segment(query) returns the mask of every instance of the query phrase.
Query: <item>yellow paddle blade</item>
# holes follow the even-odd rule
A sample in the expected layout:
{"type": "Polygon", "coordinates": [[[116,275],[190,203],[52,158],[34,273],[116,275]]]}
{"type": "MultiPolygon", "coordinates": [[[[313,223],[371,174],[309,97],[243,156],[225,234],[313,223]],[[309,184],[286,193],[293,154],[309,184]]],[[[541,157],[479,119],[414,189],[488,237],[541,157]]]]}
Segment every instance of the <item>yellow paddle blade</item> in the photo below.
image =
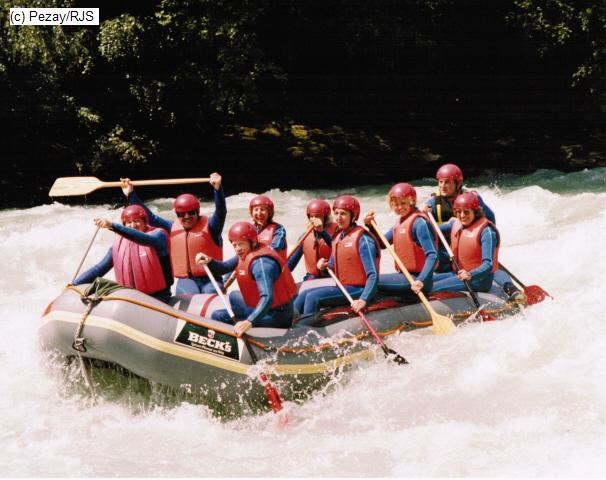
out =
{"type": "Polygon", "coordinates": [[[53,197],[58,196],[62,196],[85,195],[94,191],[104,186],[105,182],[100,181],[97,177],[61,177],[56,179],[49,192],[49,196],[53,197]]]}
{"type": "Polygon", "coordinates": [[[448,317],[444,315],[441,315],[434,311],[431,315],[432,321],[433,322],[432,329],[434,333],[438,335],[442,335],[451,333],[457,329],[451,317],[448,317]]]}

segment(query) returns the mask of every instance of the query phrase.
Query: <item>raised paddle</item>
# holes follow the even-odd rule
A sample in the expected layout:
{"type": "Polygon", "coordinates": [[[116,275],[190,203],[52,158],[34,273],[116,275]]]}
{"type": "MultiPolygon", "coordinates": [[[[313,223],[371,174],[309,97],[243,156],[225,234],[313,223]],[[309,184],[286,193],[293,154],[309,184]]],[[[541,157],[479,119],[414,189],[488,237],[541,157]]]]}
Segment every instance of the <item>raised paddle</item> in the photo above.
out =
{"type": "Polygon", "coordinates": [[[519,287],[522,287],[525,294],[527,298],[528,305],[533,305],[542,301],[548,296],[553,299],[551,295],[539,286],[537,285],[531,285],[527,286],[523,284],[520,280],[503,265],[499,262],[499,268],[505,272],[517,283],[519,287]]]}
{"type": "MultiPolygon", "coordinates": [[[[461,270],[459,265],[456,260],[453,252],[441,231],[430,210],[427,214],[434,227],[434,229],[438,235],[449,256],[449,260],[453,263],[457,271],[461,270]]],[[[479,313],[484,321],[488,321],[495,320],[495,318],[483,311],[476,293],[471,287],[469,280],[462,280],[466,288],[470,295],[475,306],[479,310],[466,319],[468,320],[475,315],[479,313]]]]}
{"type": "Polygon", "coordinates": [[[86,250],[70,283],[70,286],[75,281],[86,258],[100,229],[100,226],[97,226],[92,237],[86,250]]]}
{"type": "MultiPolygon", "coordinates": [[[[408,364],[407,360],[392,349],[388,348],[383,341],[364,314],[360,311],[356,313],[362,320],[367,329],[368,329],[382,349],[386,357],[401,365],[408,364]]],[[[330,268],[326,268],[328,272],[335,282],[335,283],[345,296],[351,305],[353,306],[354,300],[330,268]]]]}
{"type": "MultiPolygon", "coordinates": [[[[56,179],[49,192],[49,197],[86,195],[98,189],[112,187],[119,187],[123,184],[120,182],[104,182],[95,177],[61,177],[56,179]]],[[[211,178],[182,178],[178,179],[139,180],[130,182],[134,186],[171,185],[201,183],[209,182],[211,178]]]]}
{"type": "MultiPolygon", "coordinates": [[[[281,398],[279,392],[271,383],[266,375],[262,371],[259,375],[259,379],[264,388],[267,399],[274,413],[278,413],[283,408],[281,398]]],[[[204,269],[208,277],[211,281],[217,293],[221,299],[228,312],[228,313],[232,320],[235,320],[235,315],[222,290],[214,277],[207,264],[203,264],[204,269]]],[[[247,335],[243,334],[242,339],[247,349],[252,361],[253,365],[256,365],[258,360],[251,347],[247,339],[247,335]]]]}
{"type": "MultiPolygon", "coordinates": [[[[313,229],[313,225],[310,225],[304,234],[299,240],[292,250],[287,256],[287,262],[295,252],[301,245],[306,238],[313,229]]],[[[235,270],[228,278],[223,287],[227,290],[235,280],[235,270]]]]}
{"type": "MultiPolygon", "coordinates": [[[[433,308],[422,291],[417,292],[419,298],[427,310],[432,320],[432,328],[434,333],[442,335],[450,333],[456,330],[456,326],[450,317],[438,314],[433,308]]],[[[413,277],[408,271],[401,260],[396,253],[392,246],[380,231],[376,222],[372,219],[371,224],[379,237],[392,256],[409,283],[412,285],[414,281],[413,277]]]]}

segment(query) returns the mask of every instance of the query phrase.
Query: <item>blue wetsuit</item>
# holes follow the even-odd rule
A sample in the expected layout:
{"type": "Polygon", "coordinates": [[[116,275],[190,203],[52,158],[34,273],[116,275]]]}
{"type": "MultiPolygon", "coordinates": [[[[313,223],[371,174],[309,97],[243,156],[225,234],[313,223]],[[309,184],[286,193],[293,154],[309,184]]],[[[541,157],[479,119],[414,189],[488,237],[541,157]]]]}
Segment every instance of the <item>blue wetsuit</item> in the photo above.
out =
{"type": "MultiPolygon", "coordinates": [[[[213,189],[215,210],[208,220],[208,226],[212,239],[218,246],[222,246],[222,232],[224,225],[227,212],[224,192],[222,186],[217,190],[213,189]]],[[[215,289],[207,276],[191,276],[188,278],[178,278],[176,286],[176,294],[214,293],[215,289]]],[[[139,198],[134,191],[129,194],[128,198],[129,204],[136,204],[142,206],[147,212],[149,217],[150,225],[160,227],[170,232],[174,222],[160,217],[153,213],[139,198]]]]}
{"type": "MultiPolygon", "coordinates": [[[[375,296],[378,286],[378,273],[375,262],[378,253],[374,239],[367,233],[363,233],[360,239],[358,247],[358,253],[366,273],[367,279],[364,287],[346,285],[345,288],[355,300],[359,298],[368,303],[375,296]]],[[[338,287],[320,287],[306,290],[298,295],[295,300],[295,310],[304,315],[312,314],[318,311],[321,306],[330,306],[347,305],[349,302],[338,287]]],[[[329,268],[333,269],[334,263],[334,254],[329,260],[329,268]]],[[[347,229],[339,234],[342,239],[351,229],[347,229]]]]}
{"type": "MultiPolygon", "coordinates": [[[[490,290],[494,276],[492,271],[494,254],[498,244],[498,232],[489,224],[482,232],[480,237],[482,256],[482,261],[480,266],[470,271],[471,277],[470,283],[473,291],[486,292],[490,290]]],[[[436,292],[445,291],[466,291],[466,287],[462,281],[458,279],[456,272],[452,272],[434,273],[434,285],[432,291],[436,292]]],[[[446,238],[450,238],[453,222],[449,222],[439,226],[446,238]]]]}
{"type": "MultiPolygon", "coordinates": [[[[173,282],[168,246],[168,235],[163,231],[159,230],[149,233],[142,232],[117,223],[112,223],[111,230],[124,237],[140,245],[153,247],[156,251],[163,271],[167,286],[166,288],[151,295],[160,300],[167,303],[170,297],[170,287],[173,282]]],[[[97,277],[103,276],[113,268],[113,261],[112,248],[111,246],[101,261],[83,273],[74,281],[74,285],[78,285],[86,283],[90,283],[97,277]]]]}
{"type": "MultiPolygon", "coordinates": [[[[412,231],[412,236],[415,243],[422,248],[426,256],[425,262],[421,272],[410,272],[414,279],[421,281],[424,285],[422,290],[426,293],[432,290],[433,283],[434,269],[438,260],[438,255],[435,243],[435,234],[428,221],[422,217],[417,217],[413,224],[412,231]],[[415,273],[418,273],[415,278],[415,273]]],[[[398,272],[383,274],[379,274],[379,290],[390,293],[403,294],[411,291],[411,285],[403,274],[398,272]]],[[[393,228],[384,234],[389,243],[393,245],[393,228]]]]}
{"type": "MultiPolygon", "coordinates": [[[[292,254],[288,261],[288,266],[291,271],[295,269],[303,255],[303,247],[301,244],[292,254]]],[[[328,246],[332,246],[332,236],[325,230],[318,232],[314,230],[312,233],[318,241],[321,239],[325,241],[328,246]]],[[[304,281],[317,278],[324,278],[328,276],[328,274],[319,276],[314,275],[307,272],[303,278],[304,281]]]]}
{"type": "MultiPolygon", "coordinates": [[[[242,294],[238,291],[231,292],[229,296],[230,303],[236,317],[240,319],[248,319],[254,327],[288,328],[292,325],[293,309],[293,301],[289,302],[276,308],[270,308],[274,300],[273,286],[280,276],[282,271],[280,265],[275,259],[265,256],[261,256],[254,259],[251,264],[251,272],[256,283],[260,298],[257,306],[253,308],[245,304],[242,294]]],[[[212,260],[208,265],[212,272],[219,275],[231,272],[235,269],[238,263],[238,257],[236,256],[224,262],[212,260]]],[[[226,323],[232,323],[227,309],[213,311],[211,318],[226,323]]]]}

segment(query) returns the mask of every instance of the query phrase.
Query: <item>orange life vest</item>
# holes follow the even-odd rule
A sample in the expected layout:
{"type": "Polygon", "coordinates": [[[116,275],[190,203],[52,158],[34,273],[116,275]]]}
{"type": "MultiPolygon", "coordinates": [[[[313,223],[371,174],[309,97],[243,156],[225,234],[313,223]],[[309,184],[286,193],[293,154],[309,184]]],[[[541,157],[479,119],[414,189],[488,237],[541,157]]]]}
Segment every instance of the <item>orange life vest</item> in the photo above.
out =
{"type": "Polygon", "coordinates": [[[459,220],[456,220],[451,231],[451,245],[456,260],[460,267],[465,270],[470,271],[480,266],[482,261],[481,235],[484,229],[489,225],[497,232],[497,246],[493,255],[492,273],[498,271],[498,253],[500,245],[500,235],[495,225],[483,216],[468,227],[464,227],[459,220]]]}
{"type": "Polygon", "coordinates": [[[341,238],[341,232],[333,242],[333,252],[335,273],[340,281],[345,285],[354,286],[364,286],[367,280],[367,276],[359,254],[358,248],[361,237],[365,232],[372,238],[376,245],[377,249],[377,255],[375,262],[377,272],[379,272],[380,266],[380,248],[375,238],[360,226],[355,226],[341,238]]]}
{"type": "Polygon", "coordinates": [[[247,306],[255,308],[260,300],[259,292],[257,288],[256,281],[252,274],[252,263],[256,258],[263,257],[269,257],[275,260],[279,263],[281,269],[281,273],[273,286],[273,300],[271,308],[275,308],[285,304],[293,299],[297,293],[297,288],[289,268],[279,254],[272,249],[266,246],[259,246],[248,254],[243,260],[239,259],[235,272],[240,291],[247,306]]]}
{"type": "MultiPolygon", "coordinates": [[[[270,222],[259,231],[258,232],[258,241],[260,245],[271,247],[272,240],[275,234],[275,230],[281,225],[274,222],[270,222]]],[[[276,252],[285,260],[287,259],[287,244],[285,238],[285,248],[282,250],[276,252]]]]}
{"type": "MultiPolygon", "coordinates": [[[[418,211],[414,211],[402,221],[398,221],[393,228],[393,244],[395,252],[410,273],[420,273],[424,267],[426,256],[422,248],[414,241],[413,234],[413,228],[415,220],[420,217],[425,219],[429,224],[429,220],[426,214],[418,211]]],[[[437,249],[437,236],[434,231],[434,243],[437,249]]],[[[396,262],[395,267],[397,271],[401,271],[396,262]]],[[[433,232],[433,227],[429,229],[433,232]]]]}
{"type": "MultiPolygon", "coordinates": [[[[117,282],[126,287],[135,289],[148,294],[152,294],[160,291],[166,288],[167,284],[158,254],[155,248],[138,244],[131,240],[117,234],[112,247],[112,257],[115,274],[117,282]]],[[[166,232],[159,228],[148,228],[145,233],[152,233],[159,230],[166,232]]]]}
{"type": "MultiPolygon", "coordinates": [[[[317,263],[320,258],[329,259],[332,252],[332,248],[320,235],[316,236],[316,232],[312,231],[304,240],[302,246],[302,251],[304,256],[306,272],[317,277],[326,275],[317,270],[317,263]]],[[[325,229],[333,239],[338,228],[336,222],[332,222],[327,224],[325,229]]]]}
{"type": "Polygon", "coordinates": [[[217,260],[223,261],[223,249],[215,243],[208,227],[208,217],[202,215],[199,220],[193,228],[189,230],[185,230],[179,221],[174,221],[170,235],[171,257],[172,268],[174,276],[178,278],[188,278],[190,275],[195,277],[206,276],[206,273],[201,265],[196,264],[195,257],[197,253],[202,252],[217,260]]]}

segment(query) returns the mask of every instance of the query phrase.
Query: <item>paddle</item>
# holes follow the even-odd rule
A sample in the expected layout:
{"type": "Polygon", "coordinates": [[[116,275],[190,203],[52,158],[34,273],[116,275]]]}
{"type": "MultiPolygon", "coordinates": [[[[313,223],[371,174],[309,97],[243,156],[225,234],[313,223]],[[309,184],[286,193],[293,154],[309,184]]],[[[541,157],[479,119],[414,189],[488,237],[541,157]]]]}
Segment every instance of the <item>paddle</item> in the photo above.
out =
{"type": "MultiPolygon", "coordinates": [[[[419,298],[427,310],[433,323],[432,328],[435,334],[447,334],[452,332],[457,328],[451,318],[444,315],[440,315],[435,311],[422,291],[417,292],[419,298]]],[[[392,256],[409,283],[412,285],[414,281],[413,277],[408,271],[401,260],[396,253],[393,247],[387,240],[383,234],[381,233],[375,220],[371,220],[371,224],[375,231],[392,256]]]]}
{"type": "MultiPolygon", "coordinates": [[[[370,322],[360,310],[357,314],[381,347],[387,359],[392,355],[391,360],[400,365],[408,364],[408,361],[403,357],[393,350],[387,347],[379,335],[373,327],[370,322]]],[[[353,306],[354,300],[330,268],[326,268],[328,272],[351,305],[353,306]]]]}
{"type": "Polygon", "coordinates": [[[551,295],[539,286],[535,285],[526,286],[503,265],[499,262],[499,268],[505,272],[517,283],[519,287],[522,287],[525,294],[527,298],[528,305],[533,305],[542,301],[548,296],[553,299],[551,295]]]}
{"type": "Polygon", "coordinates": [[[91,248],[98,233],[100,229],[100,226],[97,226],[95,231],[83,256],[73,277],[69,285],[73,285],[73,283],[76,279],[85,260],[91,248]]]}
{"type": "MultiPolygon", "coordinates": [[[[295,252],[301,245],[306,238],[313,229],[313,225],[310,225],[307,229],[303,236],[302,236],[294,247],[291,251],[287,256],[287,262],[295,252]]],[[[235,280],[235,270],[227,280],[224,285],[224,288],[227,290],[235,280]]]]}
{"type": "MultiPolygon", "coordinates": [[[[259,375],[260,382],[264,387],[267,399],[274,413],[278,413],[283,408],[281,398],[279,392],[271,383],[266,375],[262,371],[259,375]]],[[[211,281],[217,293],[220,297],[232,320],[235,320],[235,315],[230,305],[217,282],[214,276],[210,270],[207,264],[203,264],[204,270],[211,281]]],[[[248,341],[246,334],[242,334],[242,339],[252,360],[253,365],[256,365],[258,360],[253,350],[248,341]]]]}
{"type": "MultiPolygon", "coordinates": [[[[449,256],[449,260],[454,264],[456,270],[459,271],[460,267],[457,262],[453,252],[441,231],[431,211],[428,211],[427,214],[434,227],[434,229],[438,235],[449,256]]],[[[468,280],[463,280],[463,282],[472,299],[475,306],[478,310],[465,320],[467,321],[479,312],[482,317],[483,321],[488,321],[495,320],[495,318],[483,311],[476,293],[473,290],[468,280]]]]}
{"type": "MultiPolygon", "coordinates": [[[[49,192],[49,197],[62,196],[67,196],[86,195],[100,188],[115,187],[122,187],[122,182],[104,182],[95,177],[61,177],[56,179],[49,192]]],[[[140,180],[130,182],[134,186],[165,185],[171,185],[209,182],[211,178],[182,178],[178,179],[140,180]]]]}

